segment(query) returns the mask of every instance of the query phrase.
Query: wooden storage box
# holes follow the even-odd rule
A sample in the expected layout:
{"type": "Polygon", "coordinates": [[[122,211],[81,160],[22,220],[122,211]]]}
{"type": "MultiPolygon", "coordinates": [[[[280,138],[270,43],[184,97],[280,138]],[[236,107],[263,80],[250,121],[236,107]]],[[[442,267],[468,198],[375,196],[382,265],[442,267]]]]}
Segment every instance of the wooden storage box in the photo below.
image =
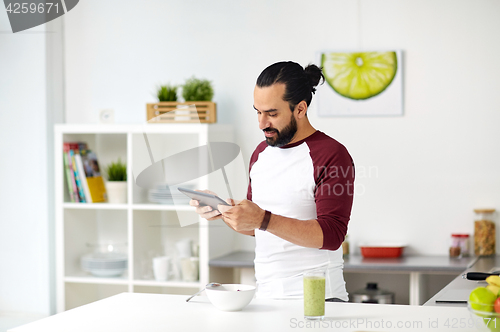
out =
{"type": "Polygon", "coordinates": [[[151,103],[147,104],[147,121],[151,123],[216,123],[216,103],[209,101],[204,101],[202,102],[167,102],[151,103]]]}

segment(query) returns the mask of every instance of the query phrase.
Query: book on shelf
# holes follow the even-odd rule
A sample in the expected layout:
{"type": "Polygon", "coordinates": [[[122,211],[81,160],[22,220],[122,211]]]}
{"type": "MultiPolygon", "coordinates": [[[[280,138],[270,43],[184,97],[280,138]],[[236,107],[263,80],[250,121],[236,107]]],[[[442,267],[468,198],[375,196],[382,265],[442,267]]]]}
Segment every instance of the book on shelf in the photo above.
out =
{"type": "Polygon", "coordinates": [[[83,164],[84,171],[88,188],[92,202],[105,202],[107,199],[106,189],[103,178],[101,174],[97,157],[95,153],[89,150],[81,150],[80,152],[83,164]]]}
{"type": "Polygon", "coordinates": [[[82,160],[80,153],[76,154],[75,155],[76,166],[78,170],[78,174],[83,190],[86,202],[87,203],[91,203],[93,202],[91,197],[90,192],[86,178],[82,160]]]}
{"type": "Polygon", "coordinates": [[[69,158],[71,161],[74,176],[78,194],[80,202],[85,203],[87,202],[84,191],[76,161],[76,157],[79,153],[79,147],[78,143],[68,143],[70,148],[69,153],[69,158]]]}
{"type": "Polygon", "coordinates": [[[63,155],[64,167],[68,188],[69,193],[71,202],[78,202],[80,201],[78,193],[78,189],[75,180],[74,174],[73,167],[69,153],[70,148],[68,143],[64,143],[63,148],[63,155]]]}
{"type": "Polygon", "coordinates": [[[64,151],[67,152],[67,157],[68,169],[71,170],[67,176],[68,186],[68,187],[73,189],[73,195],[70,194],[71,201],[78,202],[88,203],[105,202],[107,197],[104,181],[101,174],[96,154],[88,149],[86,143],[82,142],[71,142],[67,143],[64,143],[64,151]],[[74,183],[68,178],[73,176],[74,183]]]}

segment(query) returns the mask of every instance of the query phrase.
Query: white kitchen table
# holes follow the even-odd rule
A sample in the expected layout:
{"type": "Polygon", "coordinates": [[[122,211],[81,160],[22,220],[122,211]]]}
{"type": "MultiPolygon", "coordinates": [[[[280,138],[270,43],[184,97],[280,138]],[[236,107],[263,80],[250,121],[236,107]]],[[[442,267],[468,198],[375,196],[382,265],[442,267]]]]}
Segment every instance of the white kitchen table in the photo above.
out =
{"type": "Polygon", "coordinates": [[[285,300],[254,299],[242,312],[225,312],[217,310],[204,295],[193,298],[190,302],[186,302],[186,296],[179,295],[124,293],[86,305],[10,330],[14,332],[69,331],[104,331],[108,332],[117,331],[177,331],[181,332],[190,331],[196,332],[209,331],[301,331],[299,330],[315,331],[319,330],[356,331],[475,331],[472,320],[466,308],[446,307],[432,307],[350,303],[326,303],[326,320],[314,323],[303,319],[303,300],[285,300]]]}

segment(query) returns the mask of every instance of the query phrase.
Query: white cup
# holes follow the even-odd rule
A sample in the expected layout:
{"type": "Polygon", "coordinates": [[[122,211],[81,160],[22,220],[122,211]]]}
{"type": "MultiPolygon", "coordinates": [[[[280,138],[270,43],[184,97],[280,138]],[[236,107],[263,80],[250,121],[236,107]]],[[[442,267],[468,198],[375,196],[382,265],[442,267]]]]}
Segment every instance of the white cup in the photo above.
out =
{"type": "Polygon", "coordinates": [[[197,281],[198,279],[199,262],[199,258],[197,257],[186,257],[181,259],[182,280],[188,282],[197,281]]]}
{"type": "Polygon", "coordinates": [[[176,242],[176,247],[178,255],[178,257],[182,258],[191,257],[192,255],[192,243],[191,239],[186,238],[180,240],[176,242]]]}
{"type": "Polygon", "coordinates": [[[170,270],[170,264],[171,258],[167,256],[160,256],[162,257],[157,257],[153,258],[153,270],[155,278],[155,280],[160,281],[166,281],[168,278],[170,270]]]}

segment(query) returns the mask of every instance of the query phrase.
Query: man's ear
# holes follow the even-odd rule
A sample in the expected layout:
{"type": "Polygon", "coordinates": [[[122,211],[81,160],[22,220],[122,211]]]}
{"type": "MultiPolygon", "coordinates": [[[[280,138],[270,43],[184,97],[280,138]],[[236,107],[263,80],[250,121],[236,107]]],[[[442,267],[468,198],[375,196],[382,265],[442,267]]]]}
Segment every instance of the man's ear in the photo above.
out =
{"type": "Polygon", "coordinates": [[[306,116],[307,108],[308,110],[307,103],[303,100],[297,104],[295,108],[297,116],[300,119],[306,116]]]}

